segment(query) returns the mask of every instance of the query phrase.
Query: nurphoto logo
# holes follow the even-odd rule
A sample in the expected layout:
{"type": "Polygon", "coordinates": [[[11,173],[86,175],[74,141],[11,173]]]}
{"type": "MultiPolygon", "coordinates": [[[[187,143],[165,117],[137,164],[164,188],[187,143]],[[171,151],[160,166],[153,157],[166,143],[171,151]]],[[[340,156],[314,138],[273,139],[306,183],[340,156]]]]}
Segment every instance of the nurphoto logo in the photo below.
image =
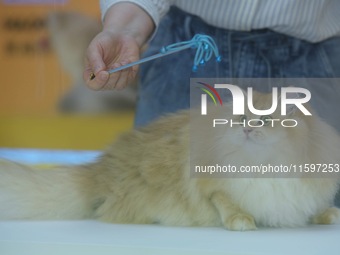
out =
{"type": "MultiPolygon", "coordinates": [[[[255,109],[253,101],[253,87],[248,87],[246,91],[235,85],[229,84],[216,84],[213,86],[200,82],[198,83],[206,87],[200,89],[206,93],[201,95],[201,115],[207,115],[208,111],[207,94],[212,99],[215,105],[217,105],[217,98],[221,107],[223,104],[221,98],[216,89],[226,89],[230,91],[232,96],[232,109],[233,115],[245,115],[245,105],[247,105],[249,111],[253,114],[259,116],[269,116],[276,111],[280,100],[280,112],[281,116],[287,116],[290,111],[288,109],[298,109],[305,115],[312,115],[304,105],[305,103],[309,102],[311,98],[311,94],[309,90],[301,87],[284,87],[280,88],[280,95],[279,92],[279,88],[275,87],[272,88],[272,105],[267,109],[255,109]]],[[[224,119],[213,119],[213,127],[220,125],[224,125],[228,124],[232,127],[234,124],[252,127],[262,127],[265,123],[262,118],[257,119],[250,119],[248,120],[244,119],[240,122],[236,122],[232,120],[224,119]]],[[[297,120],[285,118],[283,119],[273,119],[271,118],[266,120],[266,122],[270,121],[273,128],[276,122],[280,122],[283,127],[294,127],[298,125],[297,120]]]]}

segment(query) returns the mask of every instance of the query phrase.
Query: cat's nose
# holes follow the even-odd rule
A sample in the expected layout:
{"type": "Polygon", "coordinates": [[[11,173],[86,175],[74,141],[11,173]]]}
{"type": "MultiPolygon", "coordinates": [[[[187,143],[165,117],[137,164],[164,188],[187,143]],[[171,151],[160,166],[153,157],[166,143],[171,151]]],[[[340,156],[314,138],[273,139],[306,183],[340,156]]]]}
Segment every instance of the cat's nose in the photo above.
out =
{"type": "Polygon", "coordinates": [[[251,128],[245,128],[244,127],[243,132],[247,135],[254,130],[251,128]]]}

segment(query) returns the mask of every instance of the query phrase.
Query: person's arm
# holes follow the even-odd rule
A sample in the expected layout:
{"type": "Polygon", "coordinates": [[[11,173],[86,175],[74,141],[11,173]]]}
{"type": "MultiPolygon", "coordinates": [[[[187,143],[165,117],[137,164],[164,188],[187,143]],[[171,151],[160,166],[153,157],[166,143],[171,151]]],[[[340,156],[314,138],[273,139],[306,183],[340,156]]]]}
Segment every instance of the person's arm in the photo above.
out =
{"type": "Polygon", "coordinates": [[[130,35],[134,37],[141,47],[147,40],[153,31],[155,26],[150,16],[140,7],[132,3],[126,2],[122,2],[114,5],[109,8],[106,13],[104,18],[103,25],[103,31],[109,31],[117,33],[121,32],[130,35]]]}
{"type": "Polygon", "coordinates": [[[132,67],[110,75],[107,70],[121,66],[139,59],[140,49],[150,36],[155,29],[155,25],[151,17],[140,7],[132,3],[126,2],[122,2],[113,5],[106,11],[103,23],[103,31],[96,36],[89,45],[86,55],[86,64],[84,74],[84,79],[89,87],[96,90],[117,88],[119,89],[123,88],[135,78],[138,68],[137,66],[132,67]],[[92,81],[90,78],[92,73],[96,76],[92,81]]]}

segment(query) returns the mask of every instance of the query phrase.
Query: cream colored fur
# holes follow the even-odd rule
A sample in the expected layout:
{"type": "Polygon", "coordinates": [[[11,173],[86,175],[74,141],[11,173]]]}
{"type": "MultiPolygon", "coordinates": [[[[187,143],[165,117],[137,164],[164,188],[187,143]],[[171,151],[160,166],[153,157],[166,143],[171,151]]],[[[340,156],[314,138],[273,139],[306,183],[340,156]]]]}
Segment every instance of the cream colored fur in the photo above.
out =
{"type": "MultiPolygon", "coordinates": [[[[211,125],[206,119],[190,117],[188,110],[163,118],[147,127],[132,131],[123,135],[109,147],[97,161],[88,165],[72,167],[59,167],[50,171],[35,170],[29,167],[6,161],[0,163],[0,219],[77,219],[92,218],[115,223],[137,223],[146,224],[157,223],[165,225],[192,226],[223,226],[231,230],[253,230],[258,226],[281,227],[291,227],[302,226],[310,222],[322,224],[330,224],[338,222],[340,217],[339,209],[333,207],[333,200],[339,184],[339,178],[311,178],[302,175],[295,178],[231,178],[198,178],[190,176],[190,151],[189,147],[190,131],[206,134],[191,142],[193,147],[191,159],[204,164],[215,162],[236,164],[279,163],[298,163],[339,162],[340,148],[340,140],[338,134],[314,114],[313,117],[305,117],[297,111],[291,113],[300,122],[297,128],[265,127],[252,132],[246,137],[241,126],[230,128],[225,127],[212,130],[211,125]]],[[[210,107],[214,112],[209,113],[212,118],[222,112],[226,116],[232,117],[229,106],[217,108],[210,107]]],[[[268,96],[258,94],[257,109],[267,109],[268,96]]]]}

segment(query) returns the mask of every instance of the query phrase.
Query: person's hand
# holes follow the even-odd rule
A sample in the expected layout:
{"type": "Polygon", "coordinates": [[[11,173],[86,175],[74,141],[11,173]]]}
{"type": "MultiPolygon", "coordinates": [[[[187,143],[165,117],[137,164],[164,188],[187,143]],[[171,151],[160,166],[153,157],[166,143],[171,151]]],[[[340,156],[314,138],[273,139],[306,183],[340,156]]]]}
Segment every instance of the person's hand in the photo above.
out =
{"type": "Polygon", "coordinates": [[[141,49],[151,34],[155,27],[152,19],[143,9],[132,3],[126,2],[122,2],[113,5],[106,11],[103,27],[103,31],[98,34],[92,41],[89,46],[86,53],[86,60],[84,74],[84,79],[86,83],[90,88],[95,90],[116,89],[122,89],[132,82],[135,78],[138,70],[138,66],[134,66],[111,74],[107,71],[138,60],[139,60],[141,49]]]}
{"type": "Polygon", "coordinates": [[[140,53],[140,48],[135,38],[131,35],[120,33],[116,33],[109,31],[103,31],[96,36],[89,45],[86,55],[85,69],[84,74],[84,79],[89,87],[94,90],[119,89],[125,88],[129,83],[130,85],[135,78],[138,70],[138,66],[135,66],[110,74],[107,71],[138,60],[140,53]]]}

